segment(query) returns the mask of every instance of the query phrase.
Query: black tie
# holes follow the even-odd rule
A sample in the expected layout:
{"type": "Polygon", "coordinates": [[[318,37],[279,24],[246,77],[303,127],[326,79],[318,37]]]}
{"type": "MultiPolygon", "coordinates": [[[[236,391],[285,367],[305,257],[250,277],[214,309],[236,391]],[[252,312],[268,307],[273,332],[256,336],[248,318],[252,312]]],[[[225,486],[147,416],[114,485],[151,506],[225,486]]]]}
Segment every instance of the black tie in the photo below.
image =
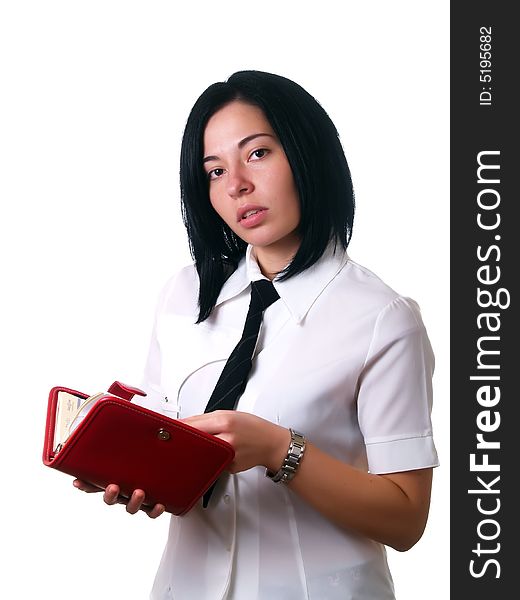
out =
{"type": "MultiPolygon", "coordinates": [[[[258,336],[264,310],[277,300],[279,296],[271,281],[263,279],[252,282],[250,304],[241,339],[230,355],[218,380],[206,407],[205,413],[217,410],[233,410],[236,405],[246,386],[248,376],[252,366],[252,360],[258,336]]],[[[214,485],[204,494],[203,506],[207,507],[214,485]]]]}

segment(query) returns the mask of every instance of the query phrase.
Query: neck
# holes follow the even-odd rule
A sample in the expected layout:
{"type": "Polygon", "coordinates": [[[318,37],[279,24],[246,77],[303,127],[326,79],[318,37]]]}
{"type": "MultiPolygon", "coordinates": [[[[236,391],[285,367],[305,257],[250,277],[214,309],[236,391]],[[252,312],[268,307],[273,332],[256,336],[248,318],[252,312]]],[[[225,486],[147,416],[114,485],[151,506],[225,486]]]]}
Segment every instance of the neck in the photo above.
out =
{"type": "Polygon", "coordinates": [[[253,251],[261,271],[264,276],[271,280],[275,278],[293,259],[300,245],[299,239],[289,243],[285,240],[279,244],[273,244],[264,247],[254,246],[253,251]]]}

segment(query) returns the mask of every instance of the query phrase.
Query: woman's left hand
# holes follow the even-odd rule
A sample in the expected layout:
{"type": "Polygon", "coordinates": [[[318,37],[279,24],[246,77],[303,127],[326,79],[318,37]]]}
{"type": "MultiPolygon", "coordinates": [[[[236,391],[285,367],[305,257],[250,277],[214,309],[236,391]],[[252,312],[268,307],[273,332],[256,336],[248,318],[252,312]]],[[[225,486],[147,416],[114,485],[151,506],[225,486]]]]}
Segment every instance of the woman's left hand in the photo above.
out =
{"type": "Polygon", "coordinates": [[[228,470],[232,473],[237,473],[259,465],[275,471],[279,469],[287,452],[290,441],[290,433],[288,429],[252,414],[238,411],[222,410],[215,411],[182,419],[187,424],[224,440],[231,444],[235,451],[235,457],[228,470]]]}

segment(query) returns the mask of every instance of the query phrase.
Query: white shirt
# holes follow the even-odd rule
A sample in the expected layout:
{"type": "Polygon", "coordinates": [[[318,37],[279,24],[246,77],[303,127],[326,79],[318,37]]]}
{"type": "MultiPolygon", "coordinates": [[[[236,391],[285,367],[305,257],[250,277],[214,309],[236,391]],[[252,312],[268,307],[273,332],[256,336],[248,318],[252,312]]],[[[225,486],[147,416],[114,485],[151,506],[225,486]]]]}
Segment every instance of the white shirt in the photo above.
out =
{"type": "MultiPolygon", "coordinates": [[[[438,466],[431,425],[433,354],[416,302],[397,294],[370,271],[350,260],[343,249],[334,253],[330,247],[317,264],[287,281],[273,281],[281,298],[266,310],[250,378],[236,409],[249,412],[304,433],[309,440],[324,451],[360,469],[378,474],[438,466]]],[[[291,600],[318,599],[389,600],[395,598],[384,545],[336,527],[283,484],[275,484],[264,476],[265,468],[256,467],[243,473],[222,476],[206,510],[199,504],[183,517],[172,517],[169,536],[151,594],[153,600],[291,600]]],[[[202,413],[228,357],[240,337],[249,302],[250,282],[263,277],[249,249],[245,257],[223,287],[212,315],[197,326],[198,277],[193,265],[183,269],[166,284],[158,303],[153,336],[143,386],[148,393],[145,405],[167,415],[180,418],[202,413]]]]}

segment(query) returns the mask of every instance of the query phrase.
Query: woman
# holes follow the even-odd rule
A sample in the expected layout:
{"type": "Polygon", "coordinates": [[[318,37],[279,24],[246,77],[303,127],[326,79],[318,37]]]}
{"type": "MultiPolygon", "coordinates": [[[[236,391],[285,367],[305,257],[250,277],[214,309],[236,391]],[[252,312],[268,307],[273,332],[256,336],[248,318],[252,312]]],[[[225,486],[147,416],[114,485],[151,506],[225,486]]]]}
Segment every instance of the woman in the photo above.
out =
{"type": "MultiPolygon", "coordinates": [[[[194,105],[185,128],[181,154],[181,188],[183,213],[195,265],[185,268],[167,283],[159,300],[144,384],[149,408],[182,418],[189,424],[231,442],[236,454],[228,475],[220,478],[206,508],[202,503],[183,517],[172,517],[169,537],[151,595],[152,599],[331,599],[335,598],[394,599],[384,546],[406,551],[420,539],[427,521],[433,468],[438,462],[431,429],[433,355],[416,302],[400,295],[346,255],[354,217],[354,199],[349,169],[334,125],[319,103],[296,83],[277,75],[245,70],[207,88],[194,105]],[[272,281],[279,299],[266,308],[250,375],[234,410],[204,410],[227,359],[241,335],[253,280],[272,281]]],[[[145,490],[136,490],[126,507],[130,514],[144,508],[145,490]]],[[[116,484],[107,487],[103,497],[109,505],[119,502],[116,484]]],[[[165,508],[157,504],[148,514],[157,518],[165,508]]],[[[75,486],[91,491],[81,481],[75,486]]]]}

